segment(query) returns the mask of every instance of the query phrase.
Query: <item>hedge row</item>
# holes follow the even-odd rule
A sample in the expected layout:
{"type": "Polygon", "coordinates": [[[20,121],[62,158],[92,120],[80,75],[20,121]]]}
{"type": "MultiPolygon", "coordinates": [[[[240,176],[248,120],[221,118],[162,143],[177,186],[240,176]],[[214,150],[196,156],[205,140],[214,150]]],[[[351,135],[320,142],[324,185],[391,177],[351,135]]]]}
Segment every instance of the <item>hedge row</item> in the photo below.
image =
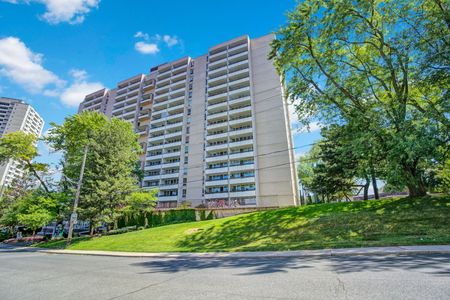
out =
{"type": "MultiPolygon", "coordinates": [[[[148,227],[155,227],[165,225],[188,222],[192,222],[196,221],[196,216],[195,209],[176,209],[163,212],[152,212],[147,215],[148,223],[148,227]]],[[[145,225],[145,219],[143,214],[138,214],[134,215],[130,215],[122,217],[118,221],[118,228],[121,228],[133,226],[137,226],[137,227],[145,225]]],[[[211,211],[207,216],[203,210],[200,214],[200,220],[214,219],[214,215],[211,211]]]]}

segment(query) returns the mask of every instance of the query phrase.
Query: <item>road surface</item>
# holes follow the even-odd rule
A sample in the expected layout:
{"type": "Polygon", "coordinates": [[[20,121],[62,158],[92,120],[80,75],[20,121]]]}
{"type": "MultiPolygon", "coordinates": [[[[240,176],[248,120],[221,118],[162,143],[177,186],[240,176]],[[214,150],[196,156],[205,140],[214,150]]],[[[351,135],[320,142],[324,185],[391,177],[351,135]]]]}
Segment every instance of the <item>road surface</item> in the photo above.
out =
{"type": "Polygon", "coordinates": [[[288,258],[248,258],[244,259],[216,258],[191,259],[176,258],[160,259],[116,257],[107,257],[49,254],[25,251],[21,252],[2,249],[0,253],[0,300],[17,299],[165,299],[417,299],[450,299],[450,255],[441,254],[398,256],[351,256],[288,258]]]}

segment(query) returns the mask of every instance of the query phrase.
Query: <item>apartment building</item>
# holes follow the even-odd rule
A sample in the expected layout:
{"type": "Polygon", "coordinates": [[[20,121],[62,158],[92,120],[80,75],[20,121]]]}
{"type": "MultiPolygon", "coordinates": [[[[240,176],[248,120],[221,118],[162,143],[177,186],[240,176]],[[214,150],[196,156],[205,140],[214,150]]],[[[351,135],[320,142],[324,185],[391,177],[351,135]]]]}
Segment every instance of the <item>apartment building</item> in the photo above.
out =
{"type": "MultiPolygon", "coordinates": [[[[43,120],[35,110],[28,104],[21,100],[12,98],[0,97],[0,137],[7,133],[18,131],[23,131],[27,133],[32,133],[39,137],[41,135],[44,124],[43,120]]],[[[12,160],[0,166],[0,185],[2,188],[10,185],[16,179],[23,177],[23,171],[22,166],[17,162],[12,160]]]]}
{"type": "Polygon", "coordinates": [[[207,54],[195,58],[187,57],[152,68],[147,76],[142,74],[121,82],[111,94],[115,94],[113,102],[105,100],[109,91],[99,91],[89,95],[80,106],[80,111],[91,108],[104,113],[110,117],[118,117],[134,123],[135,131],[140,134],[140,142],[146,152],[143,162],[144,177],[141,186],[148,189],[159,188],[159,207],[173,207],[187,202],[194,206],[201,204],[212,206],[283,206],[296,205],[298,200],[298,190],[292,139],[287,105],[283,92],[283,84],[271,61],[267,59],[274,34],[254,39],[243,36],[210,48],[207,54]]]}

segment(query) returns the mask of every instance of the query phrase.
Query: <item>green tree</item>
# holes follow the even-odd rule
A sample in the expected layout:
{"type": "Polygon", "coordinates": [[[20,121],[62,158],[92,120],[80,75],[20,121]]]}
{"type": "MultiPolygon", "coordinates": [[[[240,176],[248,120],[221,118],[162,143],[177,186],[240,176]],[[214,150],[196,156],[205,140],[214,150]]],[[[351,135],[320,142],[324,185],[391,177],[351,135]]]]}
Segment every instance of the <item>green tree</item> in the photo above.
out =
{"type": "Polygon", "coordinates": [[[144,222],[145,222],[144,226],[148,228],[148,214],[152,212],[156,205],[157,201],[157,197],[158,189],[153,189],[149,191],[143,190],[131,193],[127,198],[127,204],[126,209],[127,213],[136,214],[142,214],[144,218],[144,222]]]}
{"type": "Polygon", "coordinates": [[[84,147],[88,144],[88,152],[81,191],[79,209],[80,215],[91,222],[91,234],[95,223],[104,221],[109,223],[114,221],[117,213],[124,204],[127,195],[133,191],[138,183],[135,174],[135,168],[141,149],[137,141],[137,137],[130,123],[114,118],[109,121],[104,115],[94,112],[85,112],[66,118],[64,125],[54,125],[47,139],[54,149],[63,152],[64,156],[63,164],[64,186],[73,194],[75,181],[77,182],[80,170],[84,147]]]}
{"type": "Polygon", "coordinates": [[[0,138],[0,164],[7,163],[10,159],[19,162],[24,168],[26,172],[30,172],[40,183],[43,189],[48,193],[51,193],[45,182],[39,173],[47,170],[47,164],[35,163],[33,161],[38,155],[37,147],[36,147],[38,139],[35,134],[28,134],[18,130],[17,132],[7,133],[0,138]]]}
{"type": "MultiPolygon", "coordinates": [[[[426,187],[423,176],[425,170],[434,160],[445,161],[438,154],[439,148],[448,147],[448,103],[444,96],[448,87],[427,80],[423,70],[430,70],[434,67],[427,59],[437,46],[444,50],[439,61],[439,67],[448,70],[448,47],[449,31],[447,21],[448,5],[444,6],[443,11],[434,8],[438,1],[413,1],[407,0],[371,1],[307,0],[300,3],[295,10],[288,15],[289,23],[278,31],[279,39],[274,41],[271,55],[280,73],[290,80],[287,91],[303,122],[307,124],[312,117],[317,117],[325,124],[341,124],[352,123],[358,126],[358,131],[369,135],[373,145],[379,147],[389,165],[385,175],[388,182],[408,187],[410,196],[417,196],[426,194],[426,187]],[[409,25],[405,16],[414,16],[414,25],[409,25]],[[433,33],[428,32],[431,21],[435,22],[433,33]],[[426,38],[414,32],[427,33],[426,38]]],[[[448,81],[448,71],[442,80],[448,81]]]]}

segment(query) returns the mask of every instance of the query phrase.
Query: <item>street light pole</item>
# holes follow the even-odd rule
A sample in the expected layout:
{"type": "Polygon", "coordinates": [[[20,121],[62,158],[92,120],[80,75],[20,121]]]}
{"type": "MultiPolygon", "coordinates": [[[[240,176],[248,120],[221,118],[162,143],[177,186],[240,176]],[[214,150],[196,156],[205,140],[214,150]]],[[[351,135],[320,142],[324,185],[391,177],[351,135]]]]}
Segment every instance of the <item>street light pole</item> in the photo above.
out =
{"type": "Polygon", "coordinates": [[[77,187],[75,198],[73,206],[73,210],[70,218],[69,225],[69,229],[67,241],[68,246],[71,242],[73,234],[74,225],[76,221],[77,217],[77,209],[80,195],[83,177],[85,166],[87,156],[88,148],[88,144],[86,144],[84,148],[84,153],[78,182],[77,187]]]}

